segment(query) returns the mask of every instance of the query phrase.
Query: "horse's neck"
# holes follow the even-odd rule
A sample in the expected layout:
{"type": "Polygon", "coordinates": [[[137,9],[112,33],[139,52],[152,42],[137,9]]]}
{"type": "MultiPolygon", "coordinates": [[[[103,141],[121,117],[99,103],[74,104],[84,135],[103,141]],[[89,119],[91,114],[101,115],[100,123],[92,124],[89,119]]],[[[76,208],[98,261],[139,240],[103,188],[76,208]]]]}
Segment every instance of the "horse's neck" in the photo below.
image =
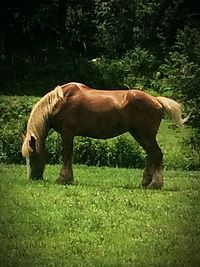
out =
{"type": "Polygon", "coordinates": [[[41,147],[45,147],[45,142],[48,135],[49,130],[49,126],[48,128],[46,124],[45,126],[39,134],[39,138],[41,147]]]}
{"type": "Polygon", "coordinates": [[[45,148],[45,141],[47,137],[49,130],[49,117],[55,105],[60,98],[63,97],[63,93],[62,88],[59,86],[54,89],[54,90],[50,92],[41,99],[34,107],[31,113],[28,125],[28,127],[35,135],[38,140],[38,146],[41,146],[41,148],[45,148]]]}
{"type": "MultiPolygon", "coordinates": [[[[30,135],[34,135],[37,141],[37,149],[40,150],[45,148],[45,141],[47,137],[49,130],[49,123],[47,118],[44,119],[44,118],[38,115],[37,121],[34,121],[34,124],[32,120],[30,120],[27,131],[29,134],[30,135]]],[[[38,114],[34,115],[37,116],[37,115],[38,114]]]]}

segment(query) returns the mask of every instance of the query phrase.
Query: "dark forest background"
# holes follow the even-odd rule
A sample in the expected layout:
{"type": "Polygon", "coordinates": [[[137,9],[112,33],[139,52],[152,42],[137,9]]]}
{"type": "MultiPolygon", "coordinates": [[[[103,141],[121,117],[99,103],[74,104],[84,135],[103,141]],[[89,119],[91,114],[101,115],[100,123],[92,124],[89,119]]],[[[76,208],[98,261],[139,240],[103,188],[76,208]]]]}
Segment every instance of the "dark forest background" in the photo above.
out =
{"type": "Polygon", "coordinates": [[[82,82],[90,86],[98,88],[128,88],[137,87],[174,98],[184,103],[186,113],[192,112],[188,123],[195,129],[191,138],[193,146],[198,150],[200,141],[199,134],[200,122],[200,2],[195,0],[112,0],[108,1],[102,0],[51,0],[19,1],[9,0],[1,3],[0,19],[0,89],[2,94],[11,95],[30,95],[41,96],[56,85],[72,81],[82,82]]]}

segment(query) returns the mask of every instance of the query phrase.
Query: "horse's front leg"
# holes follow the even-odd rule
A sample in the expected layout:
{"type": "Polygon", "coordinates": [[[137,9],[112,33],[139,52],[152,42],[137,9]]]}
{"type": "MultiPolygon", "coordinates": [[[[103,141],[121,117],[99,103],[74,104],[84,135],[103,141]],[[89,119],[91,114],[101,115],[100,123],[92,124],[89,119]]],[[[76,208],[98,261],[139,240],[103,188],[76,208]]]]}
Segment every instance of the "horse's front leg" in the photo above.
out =
{"type": "Polygon", "coordinates": [[[62,156],[63,160],[63,164],[61,169],[60,174],[57,180],[56,179],[57,183],[62,184],[72,184],[74,181],[72,165],[73,147],[73,137],[69,137],[69,134],[66,138],[66,136],[62,136],[63,144],[62,156]]]}

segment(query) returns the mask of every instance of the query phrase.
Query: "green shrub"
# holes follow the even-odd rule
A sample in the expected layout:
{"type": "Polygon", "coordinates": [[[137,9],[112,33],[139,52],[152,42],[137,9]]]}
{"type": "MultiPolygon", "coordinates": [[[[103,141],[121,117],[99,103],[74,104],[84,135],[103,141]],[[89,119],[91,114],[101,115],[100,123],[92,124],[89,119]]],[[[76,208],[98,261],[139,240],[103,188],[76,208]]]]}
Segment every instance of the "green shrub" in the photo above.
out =
{"type": "Polygon", "coordinates": [[[77,163],[87,164],[88,165],[122,167],[130,167],[139,168],[144,167],[145,156],[143,150],[139,146],[139,145],[132,140],[128,138],[125,135],[111,140],[97,140],[89,138],[82,138],[80,137],[76,139],[74,147],[74,162],[77,163]]]}
{"type": "Polygon", "coordinates": [[[170,52],[168,56],[165,60],[165,63],[163,64],[159,67],[154,79],[153,84],[154,87],[156,91],[157,91],[162,95],[168,96],[171,97],[173,96],[179,98],[180,100],[187,91],[187,95],[191,89],[191,86],[193,86],[194,81],[196,74],[197,68],[198,68],[196,64],[194,62],[190,62],[187,56],[183,54],[176,51],[174,52],[170,52]]]}
{"type": "Polygon", "coordinates": [[[48,162],[49,164],[53,164],[60,163],[62,160],[62,142],[61,138],[59,134],[55,132],[50,132],[49,136],[47,137],[46,144],[46,148],[48,152],[48,162]]]}
{"type": "Polygon", "coordinates": [[[163,95],[168,96],[179,99],[184,105],[185,110],[187,114],[191,113],[190,117],[187,123],[194,129],[190,137],[188,137],[188,140],[184,142],[183,147],[183,151],[185,148],[185,144],[186,142],[189,152],[187,150],[185,154],[188,162],[187,164],[187,168],[194,169],[194,166],[200,166],[200,141],[200,123],[199,125],[200,117],[200,93],[199,89],[200,85],[200,55],[199,51],[200,47],[200,33],[199,29],[187,26],[182,30],[178,31],[176,43],[171,51],[165,59],[165,63],[160,66],[155,77],[154,81],[152,83],[155,89],[163,95]]]}
{"type": "Polygon", "coordinates": [[[131,88],[136,87],[143,88],[143,87],[147,88],[151,88],[151,83],[153,76],[154,71],[156,66],[155,65],[156,59],[155,61],[155,56],[148,51],[148,50],[138,47],[137,46],[134,50],[128,51],[124,57],[122,59],[123,68],[125,72],[124,78],[123,79],[123,83],[127,85],[131,88]]]}
{"type": "Polygon", "coordinates": [[[135,142],[131,139],[129,139],[124,136],[121,136],[117,138],[113,148],[112,157],[113,162],[112,165],[113,166],[117,164],[118,167],[125,167],[144,168],[145,156],[143,149],[135,142]]]}
{"type": "Polygon", "coordinates": [[[13,128],[7,127],[2,130],[0,130],[0,159],[2,162],[11,163],[22,163],[21,150],[21,142],[19,134],[17,127],[11,127],[13,128]]]}
{"type": "Polygon", "coordinates": [[[0,122],[0,161],[8,163],[22,163],[21,148],[22,143],[21,139],[21,135],[22,131],[25,131],[28,117],[27,114],[29,114],[31,110],[33,103],[37,101],[36,98],[28,97],[18,97],[14,96],[12,97],[0,96],[0,115],[1,113],[0,122]]]}
{"type": "Polygon", "coordinates": [[[152,81],[155,69],[156,69],[156,63],[155,56],[145,49],[138,47],[132,50],[127,52],[122,58],[118,59],[113,59],[100,58],[93,61],[94,66],[95,66],[102,78],[103,84],[108,88],[117,88],[121,87],[128,88],[138,87],[143,88],[150,88],[152,81]]]}
{"type": "Polygon", "coordinates": [[[124,80],[125,71],[126,71],[122,62],[120,59],[116,60],[117,59],[112,60],[112,59],[101,58],[97,58],[92,61],[91,62],[97,72],[100,76],[101,78],[101,80],[97,79],[97,83],[96,82],[95,85],[97,84],[97,87],[100,86],[101,88],[114,89],[118,89],[125,86],[123,82],[124,80]]]}

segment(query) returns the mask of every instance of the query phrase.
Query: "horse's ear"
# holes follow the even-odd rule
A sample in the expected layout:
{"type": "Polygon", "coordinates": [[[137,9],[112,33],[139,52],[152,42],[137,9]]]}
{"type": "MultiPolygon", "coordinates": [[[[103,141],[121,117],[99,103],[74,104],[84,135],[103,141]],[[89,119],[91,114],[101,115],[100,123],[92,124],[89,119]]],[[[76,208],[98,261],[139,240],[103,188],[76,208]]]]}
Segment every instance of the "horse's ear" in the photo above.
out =
{"type": "Polygon", "coordinates": [[[29,140],[29,144],[30,148],[34,151],[36,150],[36,140],[35,136],[31,135],[30,139],[29,140]]]}
{"type": "Polygon", "coordinates": [[[22,131],[21,136],[22,141],[24,141],[26,137],[26,133],[24,131],[23,133],[22,131]]]}

